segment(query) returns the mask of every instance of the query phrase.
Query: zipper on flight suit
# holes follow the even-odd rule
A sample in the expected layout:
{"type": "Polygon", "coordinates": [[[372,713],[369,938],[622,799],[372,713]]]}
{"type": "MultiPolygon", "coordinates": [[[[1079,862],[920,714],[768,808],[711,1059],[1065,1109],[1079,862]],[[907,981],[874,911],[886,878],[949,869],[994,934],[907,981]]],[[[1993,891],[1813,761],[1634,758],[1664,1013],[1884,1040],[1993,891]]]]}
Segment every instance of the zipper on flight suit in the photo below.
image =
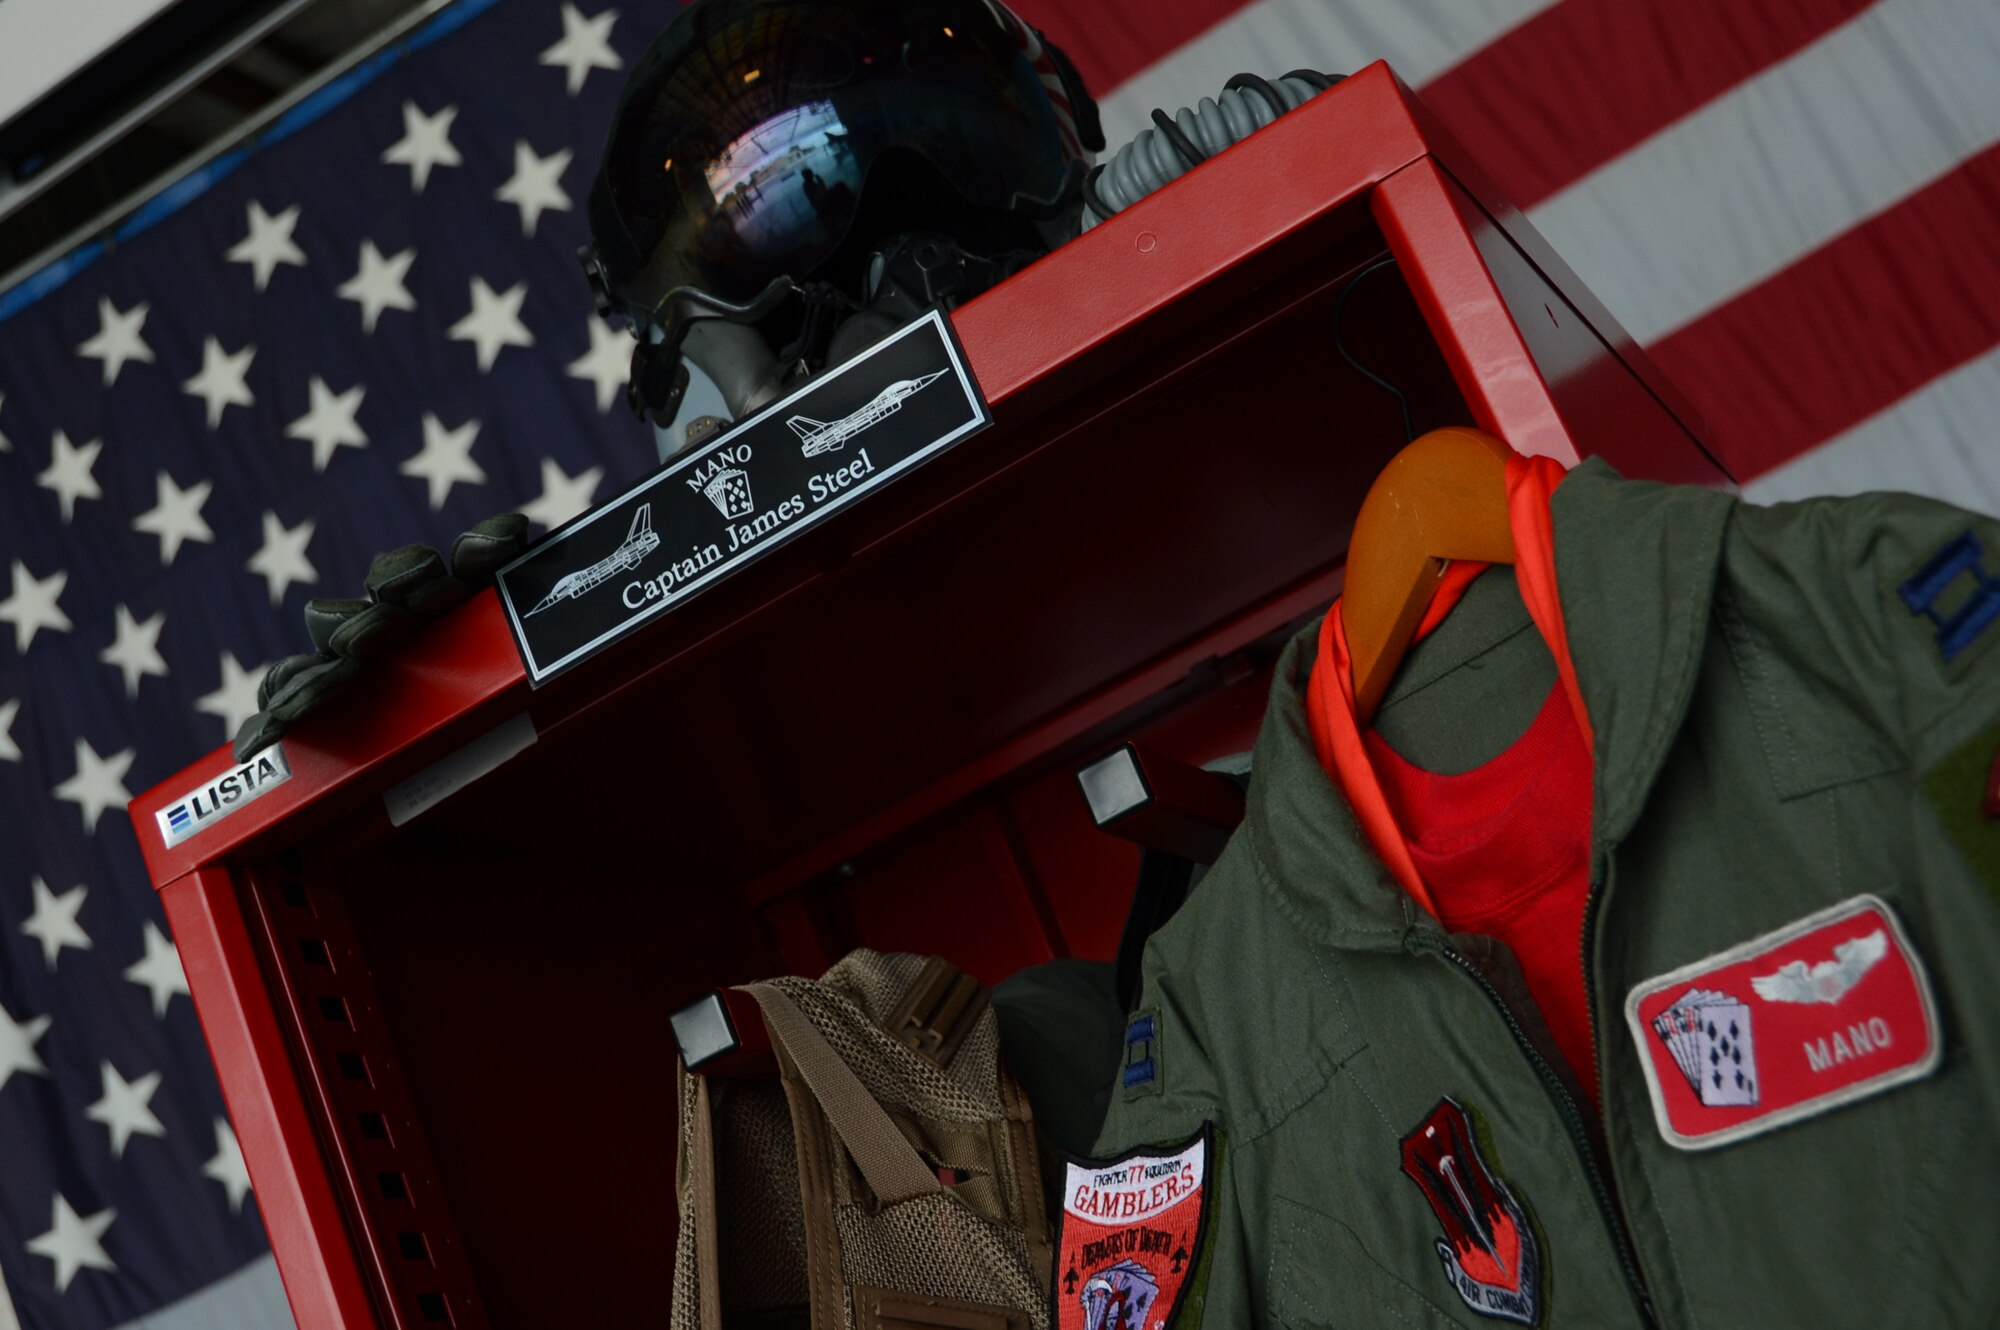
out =
{"type": "MultiPolygon", "coordinates": [[[[1581,1110],[1550,1064],[1529,1038],[1501,993],[1470,960],[1451,946],[1444,936],[1421,928],[1410,933],[1410,941],[1422,949],[1434,951],[1470,976],[1487,995],[1557,1106],[1587,1176],[1642,1321],[1648,1326],[1658,1325],[1645,1289],[1625,1226],[1595,1158],[1581,1110]]],[[[1597,893],[1594,881],[1586,909],[1586,936],[1594,910],[1597,893]]],[[[1595,1026],[1592,1020],[1592,1051],[1595,1058],[1595,1026]]],[[[1586,993],[1589,998],[1590,981],[1586,964],[1586,993]]]]}
{"type": "MultiPolygon", "coordinates": [[[[1595,978],[1592,962],[1592,946],[1598,913],[1609,881],[1611,863],[1609,847],[1593,853],[1593,867],[1589,881],[1582,923],[1579,953],[1585,994],[1585,1008],[1589,1058],[1600,1088],[1609,1084],[1599,1044],[1595,978]]],[[[1649,1321],[1654,1320],[1651,1304],[1640,1277],[1635,1256],[1620,1215],[1615,1210],[1615,1201],[1596,1170],[1594,1159],[1586,1156],[1600,1200],[1613,1224],[1613,1231],[1632,1286],[1649,1321]]],[[[1607,1165],[1609,1147],[1607,1122],[1607,1165]]]]}

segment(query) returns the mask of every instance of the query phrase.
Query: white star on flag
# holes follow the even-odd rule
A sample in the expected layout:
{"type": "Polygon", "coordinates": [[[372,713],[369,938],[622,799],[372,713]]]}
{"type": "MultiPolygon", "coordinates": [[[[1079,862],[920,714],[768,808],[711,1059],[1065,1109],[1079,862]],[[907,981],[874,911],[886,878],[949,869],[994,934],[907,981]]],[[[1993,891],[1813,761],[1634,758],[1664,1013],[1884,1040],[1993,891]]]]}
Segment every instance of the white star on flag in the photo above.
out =
{"type": "Polygon", "coordinates": [[[519,317],[527,291],[527,282],[520,282],[503,294],[496,294],[480,276],[471,278],[472,310],[448,330],[449,339],[474,342],[481,372],[488,372],[504,346],[532,347],[535,342],[519,317]]]}
{"type": "Polygon", "coordinates": [[[144,941],[145,953],[142,959],[124,970],[123,975],[131,982],[142,985],[150,991],[156,1017],[165,1018],[171,999],[175,993],[189,995],[190,991],[183,966],[175,946],[150,919],[144,926],[144,941]]]}
{"type": "Polygon", "coordinates": [[[102,499],[102,491],[93,474],[94,464],[103,446],[101,440],[93,440],[81,446],[74,445],[63,430],[58,430],[53,434],[51,463],[37,477],[38,485],[55,491],[65,524],[72,520],[76,501],[80,498],[102,499]]]}
{"type": "Polygon", "coordinates": [[[404,283],[416,255],[415,247],[408,248],[393,256],[385,258],[371,240],[364,240],[359,252],[358,267],[355,275],[336,289],[338,296],[362,305],[363,331],[373,334],[382,311],[390,309],[415,311],[416,302],[404,283]]]}
{"type": "Polygon", "coordinates": [[[100,1245],[104,1232],[116,1218],[115,1209],[107,1208],[89,1217],[79,1218],[61,1193],[55,1195],[51,1230],[24,1244],[30,1252],[55,1262],[55,1284],[58,1294],[64,1292],[80,1270],[86,1268],[115,1273],[118,1268],[100,1245]]]}
{"type": "Polygon", "coordinates": [[[219,687],[197,699],[196,710],[222,718],[226,729],[225,738],[232,738],[245,720],[260,710],[257,693],[263,670],[250,671],[243,668],[232,653],[222,652],[220,659],[221,681],[219,687]]]}
{"type": "Polygon", "coordinates": [[[219,1117],[214,1120],[217,1152],[202,1168],[204,1175],[220,1183],[227,1193],[233,1212],[240,1213],[244,1198],[251,1191],[251,1182],[236,1135],[227,1120],[219,1117]]]}
{"type": "Polygon", "coordinates": [[[541,462],[542,493],[537,499],[521,507],[520,512],[534,522],[552,528],[588,508],[603,477],[604,469],[600,466],[589,467],[577,476],[571,478],[553,459],[543,458],[541,462]]]}
{"type": "Polygon", "coordinates": [[[150,309],[149,302],[140,302],[128,311],[118,311],[110,299],[101,297],[98,301],[100,330],[76,348],[80,356],[99,359],[102,364],[104,387],[113,386],[126,363],[133,361],[153,364],[156,355],[140,334],[150,309]]]}
{"type": "Polygon", "coordinates": [[[71,631],[72,623],[58,604],[69,574],[61,569],[44,579],[37,579],[20,559],[13,563],[13,591],[0,605],[0,619],[14,624],[16,651],[25,652],[41,628],[63,631],[71,631]]]}
{"type": "Polygon", "coordinates": [[[123,810],[132,797],[122,782],[136,758],[136,748],[123,749],[108,758],[100,757],[86,739],[77,736],[75,743],[77,769],[74,775],[54,787],[55,798],[77,804],[81,811],[85,831],[94,831],[102,812],[112,809],[123,810]]]}
{"type": "Polygon", "coordinates": [[[0,760],[19,762],[23,759],[21,751],[11,734],[12,727],[17,717],[21,704],[17,697],[0,705],[0,760]]]}
{"type": "Polygon", "coordinates": [[[248,407],[254,404],[254,397],[247,385],[246,376],[256,353],[255,344],[248,344],[238,353],[225,353],[216,337],[205,337],[202,369],[183,384],[184,391],[202,398],[207,405],[207,424],[212,429],[218,426],[227,407],[233,405],[248,407]]]}
{"type": "Polygon", "coordinates": [[[185,489],[180,488],[165,469],[157,473],[157,501],[155,506],[133,520],[132,529],[160,538],[162,565],[171,565],[183,543],[193,541],[212,543],[216,537],[200,513],[213,491],[213,481],[202,480],[185,489]]]}
{"type": "Polygon", "coordinates": [[[546,210],[569,211],[573,201],[560,184],[561,177],[573,158],[573,150],[564,148],[545,158],[537,156],[526,140],[516,142],[514,173],[495,194],[496,199],[516,205],[520,213],[524,235],[531,238],[535,235],[540,215],[546,210]]]}
{"type": "Polygon", "coordinates": [[[298,527],[286,528],[274,512],[267,510],[263,515],[263,544],[247,563],[248,570],[266,578],[273,606],[281,604],[286,591],[293,582],[316,584],[319,579],[316,570],[305,555],[315,528],[315,520],[306,518],[298,527]]]}
{"type": "Polygon", "coordinates": [[[312,442],[315,471],[323,472],[339,446],[367,447],[368,438],[355,419],[365,393],[364,386],[358,385],[341,394],[335,395],[321,378],[315,374],[309,384],[310,404],[309,413],[288,425],[287,436],[312,442]]]}
{"type": "Polygon", "coordinates": [[[414,193],[422,194],[434,166],[461,166],[462,158],[450,139],[450,129],[458,110],[455,105],[448,105],[434,116],[425,116],[411,100],[403,105],[404,136],[382,154],[383,163],[405,165],[410,168],[414,193]]]}
{"type": "Polygon", "coordinates": [[[610,32],[618,17],[617,9],[607,10],[587,19],[573,4],[565,3],[562,10],[563,37],[541,54],[540,64],[565,68],[567,75],[567,92],[573,96],[579,92],[593,69],[617,70],[623,67],[622,61],[610,46],[610,32]]]}
{"type": "Polygon", "coordinates": [[[601,412],[608,411],[621,395],[629,380],[632,354],[636,343],[629,335],[606,324],[603,320],[592,318],[587,323],[591,346],[584,355],[569,363],[566,371],[569,376],[590,381],[594,386],[597,409],[601,412]]]}
{"type": "Polygon", "coordinates": [[[31,880],[35,903],[35,910],[21,926],[21,931],[40,942],[48,969],[55,970],[61,949],[65,946],[84,951],[92,949],[92,941],[77,920],[77,915],[86,900],[88,888],[80,884],[59,896],[52,892],[40,876],[36,874],[31,880]]]}
{"type": "Polygon", "coordinates": [[[115,612],[116,623],[114,642],[99,655],[100,662],[116,667],[122,672],[129,698],[137,698],[140,679],[145,676],[168,677],[168,668],[158,649],[157,642],[164,625],[165,613],[161,610],[144,622],[137,621],[125,605],[118,605],[115,612]]]}
{"type": "Polygon", "coordinates": [[[47,1016],[35,1017],[24,1024],[16,1023],[4,1006],[0,1004],[0,1092],[4,1090],[11,1077],[18,1071],[48,1076],[48,1070],[34,1049],[34,1044],[49,1030],[52,1020],[47,1016]]]}
{"type": "Polygon", "coordinates": [[[133,1134],[141,1134],[162,1138],[166,1135],[164,1127],[150,1109],[149,1101],[157,1091],[163,1076],[157,1070],[128,1083],[109,1060],[102,1060],[101,1067],[103,1093],[99,1100],[88,1107],[86,1117],[106,1125],[110,1131],[113,1157],[121,1157],[133,1134]]]}
{"type": "Polygon", "coordinates": [[[471,458],[471,449],[481,426],[477,419],[471,419],[455,429],[447,429],[433,414],[426,412],[423,417],[423,449],[399,466],[401,474],[423,478],[426,482],[429,504],[433,510],[441,509],[454,483],[484,484],[487,480],[486,472],[471,458]]]}
{"type": "Polygon", "coordinates": [[[296,205],[275,216],[267,214],[259,202],[252,200],[247,204],[246,213],[249,229],[246,236],[226,253],[227,260],[252,264],[256,290],[263,291],[278,266],[282,264],[305,266],[306,256],[293,240],[293,233],[301,214],[301,205],[296,205]]]}

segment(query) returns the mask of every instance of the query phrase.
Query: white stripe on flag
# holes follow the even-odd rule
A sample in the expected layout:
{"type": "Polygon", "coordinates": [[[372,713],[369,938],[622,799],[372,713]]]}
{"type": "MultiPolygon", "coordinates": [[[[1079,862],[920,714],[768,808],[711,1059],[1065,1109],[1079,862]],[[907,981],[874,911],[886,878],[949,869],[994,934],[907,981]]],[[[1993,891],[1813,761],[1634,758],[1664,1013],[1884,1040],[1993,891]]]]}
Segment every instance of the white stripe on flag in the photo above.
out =
{"type": "Polygon", "coordinates": [[[126,1323],[119,1330],[292,1330],[295,1325],[273,1255],[268,1255],[156,1312],[126,1323]]]}
{"type": "Polygon", "coordinates": [[[1301,67],[1345,74],[1384,58],[1413,87],[1434,77],[1549,5],[1553,0],[1397,0],[1353,6],[1328,4],[1326,0],[1256,0],[1099,98],[1107,148],[1114,151],[1150,125],[1150,112],[1157,107],[1170,113],[1221,93],[1228,78],[1243,71],[1271,78],[1301,67]]]}
{"type": "Polygon", "coordinates": [[[2000,7],[1991,0],[1885,0],[1789,59],[1756,76],[1532,209],[1531,221],[1632,335],[1644,344],[1680,327],[1949,170],[2000,137],[2000,7]]]}
{"type": "Polygon", "coordinates": [[[1912,492],[2000,518],[2000,466],[1996,466],[1993,422],[1996,403],[2000,403],[2000,350],[1968,362],[1829,441],[1760,476],[1744,487],[1744,497],[1759,503],[1772,503],[1822,495],[1850,495],[1879,490],[1912,492]]]}

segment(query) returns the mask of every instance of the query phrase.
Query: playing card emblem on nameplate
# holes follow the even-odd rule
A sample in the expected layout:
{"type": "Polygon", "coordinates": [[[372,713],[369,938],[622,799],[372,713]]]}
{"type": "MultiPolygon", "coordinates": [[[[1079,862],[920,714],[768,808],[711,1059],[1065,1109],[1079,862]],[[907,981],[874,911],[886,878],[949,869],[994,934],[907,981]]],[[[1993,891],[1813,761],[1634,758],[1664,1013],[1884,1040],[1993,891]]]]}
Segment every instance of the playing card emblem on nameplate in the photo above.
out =
{"type": "Polygon", "coordinates": [[[534,685],[593,654],[990,423],[990,413],[943,313],[934,311],[666,467],[557,531],[499,572],[498,587],[518,647],[534,685]]]}
{"type": "Polygon", "coordinates": [[[1185,1145],[1168,1151],[1138,1152],[1106,1160],[1068,1160],[1056,1241],[1058,1259],[1053,1290],[1055,1330],[1171,1330],[1200,1262],[1205,1231],[1208,1171],[1212,1163],[1212,1129],[1208,1128],[1185,1145]]]}
{"type": "Polygon", "coordinates": [[[1940,1048],[1934,999],[1923,966],[1890,908],[1875,896],[1862,896],[1635,987],[1626,1003],[1627,1022],[1640,1049],[1659,1129],[1669,1143],[1685,1149],[1705,1149],[1776,1128],[1923,1077],[1937,1066],[1940,1048]]]}
{"type": "Polygon", "coordinates": [[[1467,1307],[1482,1316],[1532,1326],[1538,1321],[1541,1303],[1539,1246],[1532,1225],[1512,1190],[1487,1168],[1465,1110],[1447,1096],[1401,1142],[1402,1170],[1422,1191],[1444,1233],[1433,1242],[1446,1279],[1467,1307]]]}

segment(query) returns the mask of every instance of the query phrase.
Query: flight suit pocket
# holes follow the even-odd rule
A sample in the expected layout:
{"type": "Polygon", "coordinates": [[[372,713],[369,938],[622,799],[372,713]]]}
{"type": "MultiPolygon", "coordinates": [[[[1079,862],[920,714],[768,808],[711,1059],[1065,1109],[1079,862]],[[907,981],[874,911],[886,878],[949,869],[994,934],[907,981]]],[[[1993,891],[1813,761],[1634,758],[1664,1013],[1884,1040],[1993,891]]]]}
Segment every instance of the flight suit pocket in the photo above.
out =
{"type": "Polygon", "coordinates": [[[1381,1264],[1369,1252],[1357,1234],[1344,1223],[1281,1196],[1274,1199],[1270,1266],[1266,1281],[1271,1318],[1276,1325],[1299,1328],[1365,1326],[1409,1327],[1413,1330],[1441,1330],[1461,1324],[1446,1311],[1381,1264]]]}

